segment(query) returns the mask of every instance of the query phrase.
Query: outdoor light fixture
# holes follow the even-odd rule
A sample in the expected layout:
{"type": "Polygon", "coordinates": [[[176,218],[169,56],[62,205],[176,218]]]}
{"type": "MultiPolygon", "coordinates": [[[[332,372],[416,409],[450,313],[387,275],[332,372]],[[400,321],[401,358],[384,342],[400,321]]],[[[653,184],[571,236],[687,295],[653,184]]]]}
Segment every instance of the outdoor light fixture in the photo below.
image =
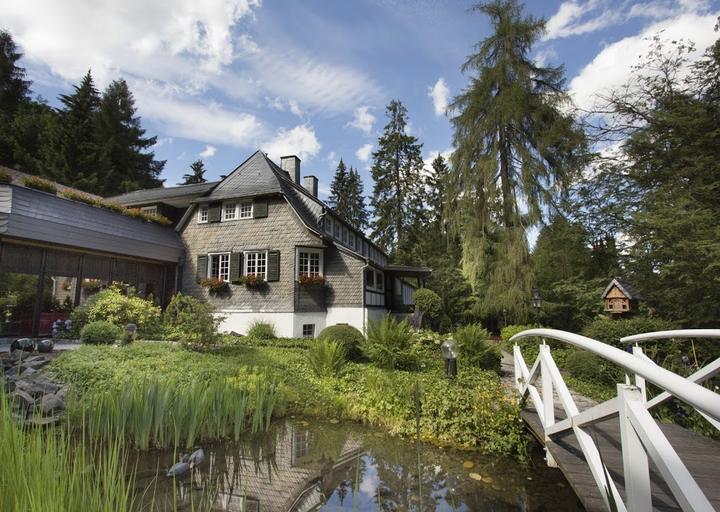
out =
{"type": "Polygon", "coordinates": [[[452,379],[457,376],[457,353],[456,344],[453,339],[448,339],[442,343],[441,347],[445,363],[445,376],[452,379]]]}
{"type": "Polygon", "coordinates": [[[137,328],[136,324],[132,323],[128,323],[125,327],[126,338],[127,342],[131,342],[134,341],[136,335],[137,329],[137,328]]]}
{"type": "Polygon", "coordinates": [[[537,313],[541,307],[541,302],[540,293],[538,288],[533,288],[532,291],[532,306],[536,311],[537,313]]]}

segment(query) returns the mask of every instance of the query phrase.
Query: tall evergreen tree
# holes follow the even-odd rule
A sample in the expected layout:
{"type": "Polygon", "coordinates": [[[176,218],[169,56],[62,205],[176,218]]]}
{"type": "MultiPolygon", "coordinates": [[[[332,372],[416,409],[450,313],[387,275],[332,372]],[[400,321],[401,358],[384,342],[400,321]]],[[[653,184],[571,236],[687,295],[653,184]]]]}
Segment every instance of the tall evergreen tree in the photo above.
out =
{"type": "Polygon", "coordinates": [[[463,72],[473,72],[470,85],[452,102],[455,150],[452,157],[451,194],[458,198],[458,207],[453,213],[454,225],[463,236],[463,268],[481,299],[482,314],[498,316],[505,309],[512,321],[526,320],[529,315],[529,296],[533,284],[525,228],[542,220],[545,209],[570,182],[581,165],[585,147],[583,134],[563,109],[569,100],[564,90],[563,67],[540,67],[529,57],[532,46],[542,35],[545,24],[543,20],[523,15],[517,0],[495,0],[474,6],[490,18],[494,33],[477,45],[477,50],[462,66],[463,72]]]}
{"type": "Polygon", "coordinates": [[[13,133],[11,127],[12,121],[17,111],[21,106],[29,101],[30,82],[25,79],[26,75],[25,69],[19,66],[18,62],[22,55],[17,48],[10,33],[4,30],[0,30],[0,164],[10,166],[14,165],[13,154],[13,133]]]}
{"type": "Polygon", "coordinates": [[[347,201],[348,205],[347,219],[358,229],[364,231],[368,228],[369,215],[365,203],[364,190],[364,186],[358,170],[351,167],[347,177],[347,201]]]}
{"type": "Polygon", "coordinates": [[[180,185],[198,184],[207,182],[204,176],[206,170],[204,164],[202,160],[195,160],[190,166],[191,173],[183,175],[183,181],[180,185]]]}
{"type": "Polygon", "coordinates": [[[328,202],[332,208],[339,212],[341,215],[345,215],[349,209],[346,206],[347,191],[348,173],[347,168],[342,158],[341,158],[336,169],[333,179],[330,186],[330,194],[328,198],[328,202]]]}
{"type": "Polygon", "coordinates": [[[110,195],[145,188],[162,186],[159,176],[166,162],[154,160],[154,153],[148,150],[156,143],[156,137],[145,137],[146,132],[141,126],[141,119],[137,117],[133,97],[124,78],[110,83],[104,92],[99,107],[97,127],[97,139],[101,153],[102,165],[102,182],[98,192],[103,195],[110,195]]]}
{"type": "Polygon", "coordinates": [[[444,231],[446,219],[446,202],[448,201],[447,186],[450,170],[445,159],[442,154],[438,154],[436,158],[432,161],[430,172],[426,178],[427,194],[426,201],[430,211],[430,222],[437,225],[444,231]]]}
{"type": "Polygon", "coordinates": [[[101,149],[97,142],[97,121],[101,100],[89,70],[79,84],[74,87],[74,94],[60,96],[63,107],[60,111],[60,120],[53,138],[50,166],[52,170],[52,178],[66,185],[76,187],[88,192],[99,193],[103,192],[101,160],[101,149]]]}
{"type": "Polygon", "coordinates": [[[422,183],[421,175],[424,164],[421,155],[422,145],[417,138],[406,132],[408,121],[407,110],[399,100],[392,100],[386,108],[386,114],[389,120],[378,142],[378,150],[373,153],[373,162],[371,173],[375,183],[371,200],[375,218],[371,225],[374,239],[389,251],[394,260],[402,262],[410,259],[413,246],[421,226],[423,216],[422,183]]]}

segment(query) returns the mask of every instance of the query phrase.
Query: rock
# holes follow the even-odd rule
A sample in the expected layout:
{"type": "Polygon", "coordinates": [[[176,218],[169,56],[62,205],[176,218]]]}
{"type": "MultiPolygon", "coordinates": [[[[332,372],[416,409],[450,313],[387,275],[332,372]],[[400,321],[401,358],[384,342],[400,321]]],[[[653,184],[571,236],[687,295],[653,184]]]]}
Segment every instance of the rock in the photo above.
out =
{"type": "Polygon", "coordinates": [[[465,469],[469,469],[473,468],[475,464],[471,461],[467,461],[463,462],[463,468],[465,469]]]}
{"type": "Polygon", "coordinates": [[[201,448],[192,453],[188,458],[187,462],[189,463],[192,468],[196,467],[202,464],[205,459],[205,455],[203,449],[201,448]]]}
{"type": "Polygon", "coordinates": [[[21,409],[25,411],[29,410],[33,408],[35,404],[35,399],[31,395],[24,391],[20,390],[16,390],[10,395],[12,401],[16,407],[21,409]]]}
{"type": "Polygon", "coordinates": [[[31,361],[24,361],[19,365],[21,369],[35,369],[35,370],[39,369],[50,362],[43,358],[39,359],[31,361]]]}
{"type": "Polygon", "coordinates": [[[171,467],[167,472],[167,476],[172,478],[176,477],[180,477],[187,473],[190,469],[190,465],[186,462],[178,462],[171,467]]]}
{"type": "Polygon", "coordinates": [[[40,353],[51,353],[54,347],[54,343],[52,340],[48,339],[44,339],[37,344],[37,351],[40,353]]]}
{"type": "Polygon", "coordinates": [[[18,361],[26,356],[26,355],[23,351],[18,348],[14,348],[12,349],[11,350],[10,359],[14,362],[18,361]]]}
{"type": "Polygon", "coordinates": [[[25,391],[36,399],[45,395],[53,394],[57,393],[60,388],[60,386],[44,379],[39,379],[35,381],[19,380],[16,385],[18,389],[25,391]]]}
{"type": "Polygon", "coordinates": [[[12,367],[5,372],[5,376],[8,377],[13,377],[17,375],[18,373],[18,368],[14,366],[15,367],[12,367]]]}
{"type": "Polygon", "coordinates": [[[37,371],[36,369],[31,367],[32,368],[27,368],[22,371],[21,371],[20,375],[25,378],[29,377],[36,373],[37,371]]]}
{"type": "Polygon", "coordinates": [[[55,395],[53,394],[42,396],[40,403],[40,410],[43,416],[49,416],[57,412],[64,410],[64,401],[55,395]]]}
{"type": "Polygon", "coordinates": [[[469,473],[469,478],[470,478],[477,481],[482,481],[483,479],[483,478],[480,474],[476,473],[469,473]]]}
{"type": "Polygon", "coordinates": [[[26,352],[33,352],[35,349],[35,345],[32,339],[28,338],[22,338],[14,340],[11,344],[11,351],[20,350],[26,352]]]}

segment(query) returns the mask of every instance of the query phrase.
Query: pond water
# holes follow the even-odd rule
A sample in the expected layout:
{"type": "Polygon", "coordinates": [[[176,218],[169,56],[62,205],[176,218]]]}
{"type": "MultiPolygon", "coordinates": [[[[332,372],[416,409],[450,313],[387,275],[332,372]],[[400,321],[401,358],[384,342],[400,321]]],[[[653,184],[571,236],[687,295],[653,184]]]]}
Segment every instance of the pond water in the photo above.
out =
{"type": "Polygon", "coordinates": [[[168,452],[153,451],[137,454],[135,481],[138,508],[145,510],[201,510],[247,512],[288,512],[359,510],[364,511],[570,511],[584,510],[559,470],[546,468],[540,449],[534,451],[531,464],[524,468],[511,458],[488,457],[473,453],[439,448],[393,437],[358,425],[293,419],[276,423],[268,433],[248,439],[241,443],[207,444],[203,446],[206,457],[204,464],[184,477],[174,480],[165,476],[166,470],[181,456],[168,452]]]}

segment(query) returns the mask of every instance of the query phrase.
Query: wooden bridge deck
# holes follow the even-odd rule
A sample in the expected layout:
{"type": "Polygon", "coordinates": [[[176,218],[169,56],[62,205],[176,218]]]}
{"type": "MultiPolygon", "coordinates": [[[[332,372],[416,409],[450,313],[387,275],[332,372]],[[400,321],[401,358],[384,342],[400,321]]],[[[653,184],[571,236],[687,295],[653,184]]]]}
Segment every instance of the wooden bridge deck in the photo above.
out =
{"type": "MultiPolygon", "coordinates": [[[[661,429],[715,509],[720,511],[720,443],[675,425],[669,424],[660,424],[661,429]]],[[[571,486],[588,511],[605,511],[604,503],[580,448],[576,437],[571,430],[553,436],[547,447],[571,486]]],[[[584,429],[593,439],[621,495],[625,497],[619,421],[616,415],[584,429]]],[[[650,459],[653,510],[672,511],[681,510],[675,499],[650,459]]],[[[532,406],[527,406],[522,413],[523,418],[533,435],[544,445],[542,425],[536,412],[532,406]]],[[[564,419],[566,415],[560,406],[556,403],[556,422],[564,419]]]]}

